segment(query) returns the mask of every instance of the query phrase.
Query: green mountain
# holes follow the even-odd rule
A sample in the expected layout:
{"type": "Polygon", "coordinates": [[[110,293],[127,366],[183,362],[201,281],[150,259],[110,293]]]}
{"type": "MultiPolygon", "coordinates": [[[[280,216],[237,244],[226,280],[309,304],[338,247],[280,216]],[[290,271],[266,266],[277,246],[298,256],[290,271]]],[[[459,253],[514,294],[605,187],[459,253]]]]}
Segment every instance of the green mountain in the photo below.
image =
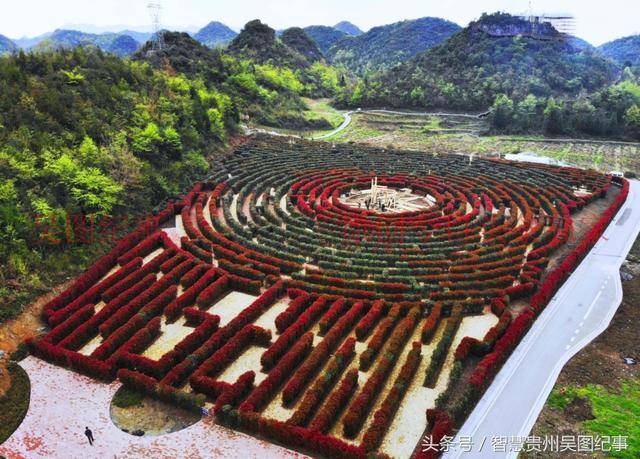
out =
{"type": "Polygon", "coordinates": [[[597,48],[587,41],[581,38],[574,36],[568,36],[568,40],[571,44],[573,46],[578,49],[583,50],[594,50],[597,48]]]}
{"type": "Polygon", "coordinates": [[[461,29],[457,24],[438,18],[421,18],[373,28],[366,33],[356,37],[347,37],[334,44],[326,55],[330,62],[336,65],[340,65],[360,74],[370,71],[376,71],[392,67],[410,59],[419,53],[439,44],[461,29]]]}
{"type": "Polygon", "coordinates": [[[326,56],[330,48],[336,43],[347,36],[347,34],[332,27],[326,26],[309,26],[304,28],[304,30],[311,39],[315,42],[322,53],[326,56]]]}
{"type": "Polygon", "coordinates": [[[573,96],[583,92],[593,92],[612,82],[616,75],[615,65],[594,51],[578,49],[548,24],[537,25],[505,14],[486,15],[440,45],[422,53],[406,63],[359,84],[350,95],[345,95],[341,102],[345,104],[376,106],[380,105],[426,107],[442,107],[466,109],[485,109],[492,105],[498,94],[505,94],[516,100],[521,100],[531,94],[537,97],[562,96],[573,96]]]}
{"type": "Polygon", "coordinates": [[[237,33],[224,24],[214,21],[208,24],[197,32],[194,36],[195,39],[207,46],[213,48],[225,45],[238,35],[237,33]]]}
{"type": "Polygon", "coordinates": [[[222,55],[219,51],[207,47],[184,32],[170,32],[166,31],[162,33],[164,45],[163,50],[153,50],[153,41],[148,41],[132,56],[133,60],[149,62],[153,66],[160,69],[170,67],[173,71],[185,74],[191,77],[204,74],[209,83],[221,83],[227,77],[227,72],[223,62],[222,55]]]}
{"type": "Polygon", "coordinates": [[[306,58],[296,51],[283,43],[276,35],[275,30],[258,20],[253,20],[246,24],[242,30],[230,43],[227,49],[232,54],[241,57],[250,59],[258,63],[269,63],[277,66],[281,66],[295,69],[307,67],[309,63],[306,58]]]}
{"type": "Polygon", "coordinates": [[[131,37],[139,43],[144,43],[150,39],[153,35],[153,33],[151,32],[143,32],[127,29],[125,30],[119,31],[118,33],[122,35],[127,35],[131,37]]]}
{"type": "Polygon", "coordinates": [[[332,28],[342,32],[347,35],[354,36],[358,36],[363,34],[364,32],[359,28],[355,25],[347,21],[341,21],[332,28]]]}
{"type": "Polygon", "coordinates": [[[94,46],[111,53],[121,56],[127,56],[132,54],[140,47],[139,43],[130,36],[114,33],[93,34],[72,30],[57,29],[49,36],[35,45],[34,49],[38,51],[66,49],[74,48],[78,46],[94,46]]]}
{"type": "Polygon", "coordinates": [[[18,47],[22,49],[29,49],[35,46],[42,41],[51,36],[53,32],[49,32],[33,37],[24,37],[12,40],[18,47]]]}
{"type": "Polygon", "coordinates": [[[0,34],[0,54],[11,53],[17,50],[18,49],[15,43],[11,40],[3,35],[0,34]]]}
{"type": "Polygon", "coordinates": [[[625,66],[640,66],[640,35],[634,35],[615,40],[601,45],[598,49],[606,56],[618,63],[625,66]]]}
{"type": "Polygon", "coordinates": [[[296,51],[303,56],[310,62],[315,62],[323,59],[323,55],[317,45],[302,28],[295,27],[284,30],[280,38],[283,43],[296,51]]]}

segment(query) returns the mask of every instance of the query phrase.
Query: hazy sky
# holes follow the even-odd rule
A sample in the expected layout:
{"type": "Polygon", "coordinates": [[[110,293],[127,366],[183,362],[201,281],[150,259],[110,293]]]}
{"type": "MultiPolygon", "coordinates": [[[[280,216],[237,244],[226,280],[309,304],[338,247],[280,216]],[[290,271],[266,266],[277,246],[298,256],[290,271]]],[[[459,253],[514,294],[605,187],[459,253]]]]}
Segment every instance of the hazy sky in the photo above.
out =
{"type": "MultiPolygon", "coordinates": [[[[504,11],[518,14],[528,9],[529,0],[288,0],[161,0],[163,5],[163,24],[170,28],[198,28],[213,20],[219,20],[238,30],[249,20],[258,18],[275,28],[283,28],[294,25],[333,24],[341,20],[349,20],[364,29],[401,20],[430,16],[443,17],[464,26],[483,12],[504,11]]],[[[139,29],[148,28],[149,18],[146,7],[148,0],[21,0],[15,1],[3,0],[2,13],[0,17],[0,34],[14,38],[37,35],[54,29],[72,25],[125,26],[139,29]]],[[[596,45],[623,36],[640,33],[640,0],[533,0],[534,11],[548,13],[567,12],[577,16],[576,34],[596,45]]]]}

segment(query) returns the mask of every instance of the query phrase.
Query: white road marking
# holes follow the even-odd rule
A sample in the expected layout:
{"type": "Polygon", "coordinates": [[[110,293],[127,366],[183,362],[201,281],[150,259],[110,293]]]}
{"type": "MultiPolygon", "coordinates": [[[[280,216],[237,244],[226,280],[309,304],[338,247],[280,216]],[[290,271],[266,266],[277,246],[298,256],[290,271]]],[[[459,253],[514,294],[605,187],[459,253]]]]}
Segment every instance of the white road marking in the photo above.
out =
{"type": "Polygon", "coordinates": [[[593,309],[596,303],[602,294],[602,290],[598,292],[598,293],[592,302],[586,313],[583,318],[583,319],[587,319],[588,315],[589,316],[593,309]]]}

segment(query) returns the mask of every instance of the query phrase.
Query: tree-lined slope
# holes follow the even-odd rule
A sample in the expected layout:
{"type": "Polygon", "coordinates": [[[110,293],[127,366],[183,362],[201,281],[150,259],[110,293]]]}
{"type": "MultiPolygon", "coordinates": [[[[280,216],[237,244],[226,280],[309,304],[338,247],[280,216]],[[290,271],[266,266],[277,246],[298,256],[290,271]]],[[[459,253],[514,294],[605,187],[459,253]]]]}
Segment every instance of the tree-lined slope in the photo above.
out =
{"type": "Polygon", "coordinates": [[[307,34],[317,45],[323,54],[326,56],[330,48],[336,43],[347,36],[347,34],[332,27],[319,25],[317,26],[309,26],[304,28],[304,30],[307,34]]]}
{"type": "Polygon", "coordinates": [[[36,44],[34,48],[39,51],[50,50],[70,49],[79,46],[95,46],[105,51],[110,52],[119,56],[127,56],[132,54],[139,48],[140,44],[130,36],[117,33],[93,34],[72,30],[58,29],[49,36],[36,44]]]}
{"type": "Polygon", "coordinates": [[[351,95],[351,99],[344,99],[343,103],[379,105],[431,107],[435,106],[470,109],[483,109],[491,105],[498,94],[506,94],[515,99],[524,99],[529,93],[541,98],[556,95],[576,95],[583,91],[596,91],[609,83],[615,78],[615,66],[597,53],[578,49],[549,26],[542,29],[532,30],[529,22],[504,14],[484,16],[439,46],[422,53],[410,61],[377,77],[371,82],[361,82],[351,95]]]}
{"type": "Polygon", "coordinates": [[[4,35],[0,35],[0,54],[9,53],[13,52],[17,50],[17,47],[15,43],[4,35]]]}
{"type": "Polygon", "coordinates": [[[271,63],[292,68],[306,67],[309,63],[301,54],[284,44],[281,40],[277,38],[275,30],[258,20],[253,20],[246,24],[240,33],[231,42],[228,47],[229,52],[237,56],[250,59],[258,63],[271,63]]]}
{"type": "Polygon", "coordinates": [[[410,59],[419,53],[439,44],[460,30],[459,26],[449,21],[437,18],[421,18],[373,28],[366,33],[356,37],[348,37],[336,43],[329,51],[327,55],[331,62],[337,65],[342,65],[356,72],[360,73],[371,70],[380,70],[392,67],[410,59]]]}
{"type": "Polygon", "coordinates": [[[317,45],[302,28],[294,27],[284,30],[280,38],[281,38],[282,42],[302,55],[310,62],[318,61],[323,59],[323,55],[317,45]]]}
{"type": "Polygon", "coordinates": [[[602,45],[598,48],[604,55],[622,65],[640,66],[640,35],[633,35],[609,42],[602,45]]]}

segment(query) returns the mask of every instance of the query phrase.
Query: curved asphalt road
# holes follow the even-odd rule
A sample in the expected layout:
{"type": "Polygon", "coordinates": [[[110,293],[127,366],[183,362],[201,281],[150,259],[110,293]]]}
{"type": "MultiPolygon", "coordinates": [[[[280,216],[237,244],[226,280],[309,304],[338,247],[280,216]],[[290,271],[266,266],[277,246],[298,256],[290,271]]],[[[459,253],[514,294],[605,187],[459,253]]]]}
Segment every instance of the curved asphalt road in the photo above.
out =
{"type": "Polygon", "coordinates": [[[546,401],[563,366],[573,356],[607,328],[622,300],[622,289],[619,270],[640,231],[640,181],[631,181],[629,197],[599,241],[554,297],[500,371],[459,432],[452,446],[471,436],[473,444],[471,452],[459,449],[448,452],[443,457],[447,459],[470,457],[475,459],[492,458],[517,458],[517,449],[508,447],[500,452],[495,451],[491,440],[496,437],[527,437],[546,401]]]}

